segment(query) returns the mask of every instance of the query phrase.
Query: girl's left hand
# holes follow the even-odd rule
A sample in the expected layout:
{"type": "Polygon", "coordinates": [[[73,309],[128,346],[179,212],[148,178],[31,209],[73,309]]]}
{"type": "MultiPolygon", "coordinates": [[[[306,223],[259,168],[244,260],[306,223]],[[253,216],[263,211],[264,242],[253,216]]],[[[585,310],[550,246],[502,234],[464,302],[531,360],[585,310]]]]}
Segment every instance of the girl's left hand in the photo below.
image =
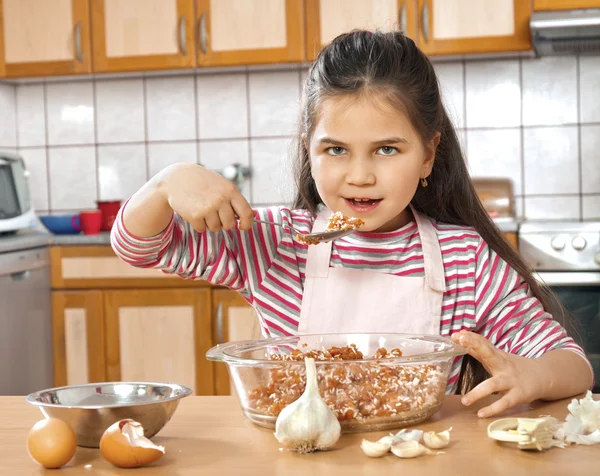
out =
{"type": "Polygon", "coordinates": [[[466,331],[462,331],[451,335],[454,342],[464,347],[470,355],[479,361],[491,376],[462,397],[461,401],[466,407],[479,400],[496,392],[500,393],[502,397],[490,405],[478,411],[478,417],[483,418],[494,416],[519,404],[529,403],[542,397],[544,393],[547,373],[538,359],[522,357],[499,350],[485,338],[478,334],[466,331]]]}

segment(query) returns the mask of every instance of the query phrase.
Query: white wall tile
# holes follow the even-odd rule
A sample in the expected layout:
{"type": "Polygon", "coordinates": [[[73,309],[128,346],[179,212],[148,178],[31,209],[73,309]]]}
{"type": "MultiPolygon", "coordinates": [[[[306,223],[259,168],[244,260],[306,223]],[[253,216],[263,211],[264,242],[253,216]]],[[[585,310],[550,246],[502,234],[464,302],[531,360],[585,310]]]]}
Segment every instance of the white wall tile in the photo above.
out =
{"type": "Polygon", "coordinates": [[[47,110],[48,144],[53,145],[93,144],[95,142],[94,123],[93,89],[91,81],[77,81],[73,82],[50,83],[46,85],[47,110]]]}
{"type": "MultiPolygon", "coordinates": [[[[229,165],[236,163],[246,166],[250,165],[248,145],[248,140],[236,140],[234,141],[218,141],[200,142],[199,155],[199,163],[208,169],[218,171],[229,165]]],[[[241,187],[241,191],[248,201],[251,202],[250,181],[246,181],[241,187]]]]}
{"type": "Polygon", "coordinates": [[[578,138],[577,126],[565,126],[561,127],[526,128],[524,133],[525,195],[579,193],[578,138]]]}
{"type": "Polygon", "coordinates": [[[541,59],[523,60],[522,65],[523,97],[523,125],[550,125],[573,124],[578,122],[577,99],[577,58],[572,56],[564,57],[546,57],[541,59]]]}
{"type": "Polygon", "coordinates": [[[519,75],[519,60],[497,60],[495,61],[488,61],[466,62],[466,123],[468,128],[491,127],[516,127],[521,125],[521,91],[519,75]]]}
{"type": "Polygon", "coordinates": [[[242,137],[247,138],[249,134],[248,125],[247,88],[247,73],[237,73],[235,74],[199,75],[196,80],[197,85],[198,138],[203,139],[217,139],[242,137]]]}
{"type": "Polygon", "coordinates": [[[588,196],[583,196],[582,201],[583,214],[582,218],[585,220],[596,220],[600,219],[600,195],[586,195],[588,196]]]}
{"type": "Polygon", "coordinates": [[[580,218],[580,199],[578,195],[570,196],[542,197],[525,197],[525,218],[529,220],[539,220],[543,219],[554,220],[576,220],[580,218]]]}
{"type": "Polygon", "coordinates": [[[581,161],[582,189],[582,193],[600,193],[600,125],[581,125],[581,161]]]}
{"type": "Polygon", "coordinates": [[[600,122],[600,56],[581,56],[579,60],[580,62],[580,101],[581,105],[580,118],[581,122],[585,123],[592,122],[600,122]]]}
{"type": "Polygon", "coordinates": [[[29,180],[32,197],[33,205],[36,210],[49,210],[47,163],[47,154],[45,146],[36,148],[20,148],[19,153],[22,157],[30,174],[29,180]]]}
{"type": "Polygon", "coordinates": [[[465,94],[464,71],[464,64],[461,62],[444,62],[435,64],[435,69],[439,79],[442,98],[448,114],[456,127],[461,128],[465,126],[465,94]]]}
{"type": "Polygon", "coordinates": [[[524,216],[524,197],[520,196],[515,196],[514,199],[515,215],[517,219],[522,219],[524,216]]]}
{"type": "Polygon", "coordinates": [[[99,196],[100,200],[125,200],[135,193],[147,180],[146,165],[146,153],[144,144],[123,144],[121,145],[103,145],[98,147],[99,196]]]}
{"type": "Polygon", "coordinates": [[[152,143],[148,144],[149,177],[153,176],[163,169],[172,164],[181,162],[192,163],[197,163],[198,156],[197,149],[197,144],[194,140],[189,142],[178,142],[152,143]]]}
{"type": "Polygon", "coordinates": [[[143,142],[145,138],[145,118],[143,86],[143,79],[124,79],[120,80],[100,80],[96,82],[97,131],[99,143],[143,142]]]}
{"type": "Polygon", "coordinates": [[[58,209],[65,210],[95,209],[97,196],[97,178],[95,150],[94,146],[77,146],[73,147],[51,147],[48,152],[50,172],[50,207],[54,210],[58,209]]]}
{"type": "Polygon", "coordinates": [[[294,195],[293,166],[289,155],[291,139],[257,139],[251,141],[251,153],[254,176],[252,198],[254,204],[277,204],[290,205],[294,195]]]}
{"type": "Polygon", "coordinates": [[[513,188],[515,195],[523,195],[522,180],[521,143],[521,129],[492,129],[488,130],[467,130],[467,157],[469,170],[473,177],[497,178],[509,178],[513,183],[513,188]]]}
{"type": "Polygon", "coordinates": [[[42,146],[46,145],[46,125],[45,110],[44,85],[40,84],[25,84],[18,85],[16,90],[18,129],[18,137],[19,147],[42,146]]]}
{"type": "Polygon", "coordinates": [[[16,118],[15,114],[16,110],[15,86],[8,84],[0,84],[0,147],[17,147],[17,133],[16,118]]]}
{"type": "Polygon", "coordinates": [[[297,120],[299,101],[299,86],[298,71],[275,71],[271,72],[249,72],[251,133],[252,137],[284,136],[293,134],[297,120]]]}
{"type": "Polygon", "coordinates": [[[197,135],[194,93],[194,77],[189,75],[184,77],[160,77],[146,80],[146,104],[148,128],[148,141],[187,140],[195,140],[197,135]]]}

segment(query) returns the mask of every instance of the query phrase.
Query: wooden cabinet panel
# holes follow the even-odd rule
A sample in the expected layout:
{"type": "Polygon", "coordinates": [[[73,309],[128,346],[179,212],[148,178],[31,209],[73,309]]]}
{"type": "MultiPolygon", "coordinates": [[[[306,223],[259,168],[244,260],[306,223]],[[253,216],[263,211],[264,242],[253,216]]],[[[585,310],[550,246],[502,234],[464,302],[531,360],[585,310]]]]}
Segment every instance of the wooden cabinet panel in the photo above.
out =
{"type": "Polygon", "coordinates": [[[92,0],[93,48],[94,57],[93,66],[95,72],[114,72],[168,69],[191,67],[195,65],[193,0],[92,0]]]}
{"type": "Polygon", "coordinates": [[[548,10],[564,10],[577,9],[596,8],[600,8],[600,0],[533,0],[533,6],[535,11],[548,10]]]}
{"type": "Polygon", "coordinates": [[[58,292],[54,291],[52,295],[53,319],[54,379],[56,386],[90,383],[104,381],[106,376],[105,369],[104,334],[102,294],[100,291],[88,291],[58,292]]]}
{"type": "MultiPolygon", "coordinates": [[[[226,289],[214,289],[213,294],[213,342],[217,344],[225,342],[255,339],[261,338],[260,325],[255,311],[237,292],[226,289]]],[[[227,365],[223,363],[215,363],[214,373],[215,377],[215,395],[232,395],[227,365]]]]}
{"type": "Polygon", "coordinates": [[[306,48],[308,59],[311,60],[315,58],[319,50],[340,34],[356,29],[361,29],[389,31],[400,29],[404,31],[406,35],[414,38],[416,31],[416,0],[306,0],[306,37],[307,43],[306,48]]]}
{"type": "Polygon", "coordinates": [[[418,25],[419,29],[418,42],[421,49],[428,55],[452,55],[519,51],[532,49],[529,27],[529,19],[531,12],[531,2],[519,0],[418,0],[418,25]]]}
{"type": "Polygon", "coordinates": [[[301,0],[197,0],[196,8],[198,64],[203,66],[226,65],[241,65],[267,63],[299,62],[304,59],[303,32],[303,6],[301,0]]]}
{"type": "Polygon", "coordinates": [[[196,395],[212,395],[214,389],[212,364],[206,360],[205,355],[211,346],[211,292],[207,289],[190,290],[180,289],[174,290],[145,290],[105,291],[104,296],[106,327],[106,343],[107,375],[110,380],[121,381],[163,381],[179,383],[191,387],[196,395]]]}
{"type": "Polygon", "coordinates": [[[20,77],[75,74],[91,72],[89,9],[88,0],[0,0],[0,75],[8,77],[20,77]]]}

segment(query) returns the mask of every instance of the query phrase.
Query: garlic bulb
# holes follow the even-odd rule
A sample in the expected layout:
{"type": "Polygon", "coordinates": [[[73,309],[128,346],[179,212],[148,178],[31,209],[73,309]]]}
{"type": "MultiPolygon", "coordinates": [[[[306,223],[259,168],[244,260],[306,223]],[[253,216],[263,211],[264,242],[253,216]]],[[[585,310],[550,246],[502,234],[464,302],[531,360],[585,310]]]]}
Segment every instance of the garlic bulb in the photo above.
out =
{"type": "Polygon", "coordinates": [[[438,449],[448,446],[450,439],[450,431],[452,430],[452,426],[449,429],[438,433],[432,431],[424,433],[423,437],[423,441],[429,448],[438,449]]]}
{"type": "Polygon", "coordinates": [[[315,362],[313,358],[305,358],[306,370],[306,385],[305,390],[301,397],[284,408],[279,415],[276,422],[275,438],[284,446],[300,453],[310,453],[316,450],[326,450],[334,446],[340,437],[341,427],[336,415],[328,406],[319,394],[315,362]]]}

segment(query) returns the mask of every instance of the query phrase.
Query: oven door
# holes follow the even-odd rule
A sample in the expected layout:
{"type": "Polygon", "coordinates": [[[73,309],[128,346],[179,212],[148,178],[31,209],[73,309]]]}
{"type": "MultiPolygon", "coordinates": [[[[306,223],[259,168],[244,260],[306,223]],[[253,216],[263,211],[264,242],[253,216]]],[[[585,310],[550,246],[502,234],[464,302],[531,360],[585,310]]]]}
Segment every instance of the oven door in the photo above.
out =
{"type": "Polygon", "coordinates": [[[594,392],[600,392],[600,272],[538,272],[537,277],[551,288],[561,303],[576,320],[580,330],[580,336],[581,342],[594,368],[595,380],[594,392]]]}

